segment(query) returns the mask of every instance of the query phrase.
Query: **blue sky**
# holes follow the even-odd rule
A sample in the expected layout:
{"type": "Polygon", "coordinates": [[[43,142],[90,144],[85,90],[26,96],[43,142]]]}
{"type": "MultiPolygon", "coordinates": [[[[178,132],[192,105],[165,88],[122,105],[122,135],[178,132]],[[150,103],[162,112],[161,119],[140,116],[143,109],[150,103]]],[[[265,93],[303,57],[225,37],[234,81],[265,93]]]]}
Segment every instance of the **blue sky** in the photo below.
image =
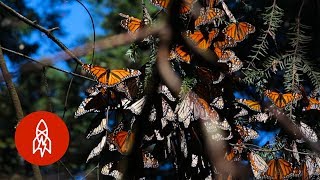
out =
{"type": "MultiPolygon", "coordinates": [[[[62,16],[60,29],[62,29],[65,34],[62,36],[56,36],[60,41],[64,43],[67,47],[72,48],[80,45],[83,43],[82,39],[93,39],[93,31],[91,21],[89,16],[84,8],[75,0],[65,1],[60,5],[56,7],[51,7],[51,11],[58,10],[63,12],[62,16]]],[[[52,43],[52,41],[39,31],[34,30],[29,37],[24,37],[30,42],[42,42],[40,47],[35,54],[31,55],[34,59],[41,59],[42,57],[46,57],[56,53],[56,52],[61,51],[58,47],[52,43]],[[52,47],[56,46],[55,48],[52,47]]],[[[47,10],[47,5],[42,3],[49,3],[49,1],[37,0],[31,0],[27,1],[25,0],[27,6],[36,10],[38,14],[40,14],[47,10]]],[[[99,26],[103,18],[96,14],[95,15],[92,7],[84,1],[81,1],[89,10],[93,17],[96,29],[96,35],[105,35],[104,30],[99,26]]],[[[66,69],[67,67],[63,61],[57,61],[56,66],[61,68],[66,69]]]]}

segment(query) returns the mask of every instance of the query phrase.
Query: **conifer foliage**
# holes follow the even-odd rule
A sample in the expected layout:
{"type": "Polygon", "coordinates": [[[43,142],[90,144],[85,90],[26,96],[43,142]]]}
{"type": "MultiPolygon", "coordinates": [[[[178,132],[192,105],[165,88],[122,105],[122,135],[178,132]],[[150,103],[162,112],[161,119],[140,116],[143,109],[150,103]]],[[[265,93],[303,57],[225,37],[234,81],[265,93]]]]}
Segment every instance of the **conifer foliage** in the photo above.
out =
{"type": "MultiPolygon", "coordinates": [[[[224,1],[214,0],[182,0],[178,1],[160,0],[150,0],[150,2],[161,9],[160,15],[170,19],[174,36],[170,44],[169,55],[167,59],[176,75],[183,79],[179,96],[172,93],[159,73],[156,66],[160,38],[156,35],[151,35],[139,42],[134,43],[126,54],[130,59],[138,60],[140,51],[150,52],[149,61],[139,69],[110,69],[87,63],[81,67],[96,78],[97,83],[86,91],[87,96],[81,104],[75,114],[76,118],[88,113],[96,113],[86,135],[88,139],[98,136],[100,140],[90,153],[86,162],[98,157],[102,175],[109,176],[117,179],[128,178],[141,178],[152,179],[169,166],[163,176],[179,179],[193,179],[234,178],[231,172],[220,170],[210,157],[213,152],[208,151],[208,142],[223,142],[222,153],[226,162],[242,164],[248,163],[252,171],[248,172],[251,177],[258,179],[282,179],[296,177],[310,178],[320,176],[320,158],[308,144],[313,143],[317,146],[319,126],[310,126],[311,119],[305,120],[314,112],[320,111],[319,90],[307,95],[301,83],[301,74],[305,73],[311,80],[310,86],[319,87],[319,72],[313,71],[303,49],[309,41],[303,30],[305,26],[297,23],[292,35],[292,50],[278,58],[267,53],[270,40],[276,41],[276,33],[282,22],[283,10],[277,6],[276,1],[265,9],[264,18],[266,29],[256,32],[255,25],[236,18],[224,1]],[[258,138],[262,129],[269,129],[276,124],[281,129],[273,143],[268,143],[261,147],[254,145],[254,140],[258,138]],[[236,53],[238,44],[246,42],[252,33],[258,33],[257,43],[253,47],[248,60],[239,59],[236,53]],[[251,99],[235,98],[235,90],[233,83],[243,83],[254,85],[258,95],[251,99]],[[303,139],[290,136],[278,122],[280,113],[299,129],[303,139]],[[269,88],[269,83],[272,76],[276,76],[278,71],[284,72],[284,92],[269,88]],[[256,60],[262,61],[267,70],[261,70],[255,66],[256,60]],[[276,114],[269,107],[277,109],[276,114]],[[240,82],[238,77],[245,77],[240,82]],[[243,70],[244,65],[248,66],[243,70]]],[[[142,2],[143,15],[142,19],[121,13],[121,25],[129,34],[133,34],[147,27],[152,27],[159,22],[157,18],[151,17],[142,2]]]]}

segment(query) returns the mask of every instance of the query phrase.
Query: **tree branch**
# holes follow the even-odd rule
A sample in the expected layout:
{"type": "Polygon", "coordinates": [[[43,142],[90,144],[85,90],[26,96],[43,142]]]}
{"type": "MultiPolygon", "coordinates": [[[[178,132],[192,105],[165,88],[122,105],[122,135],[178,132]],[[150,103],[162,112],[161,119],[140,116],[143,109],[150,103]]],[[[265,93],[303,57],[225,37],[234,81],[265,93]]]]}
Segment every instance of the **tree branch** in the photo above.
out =
{"type": "MultiPolygon", "coordinates": [[[[5,62],[1,48],[1,43],[0,46],[0,68],[2,72],[3,76],[4,79],[13,103],[14,107],[16,111],[16,115],[19,123],[19,122],[24,116],[20,101],[16,90],[12,81],[12,79],[5,62]]],[[[39,167],[40,166],[32,165],[32,167],[34,174],[36,180],[41,180],[42,178],[39,167]]]]}
{"type": "Polygon", "coordinates": [[[22,15],[17,12],[13,9],[5,4],[1,1],[0,2],[0,7],[1,7],[8,12],[13,16],[18,18],[20,20],[33,27],[46,34],[48,38],[49,38],[53,41],[70,56],[71,56],[73,60],[79,64],[83,64],[80,59],[71,52],[65,45],[52,34],[52,31],[56,30],[58,28],[49,29],[49,30],[38,24],[37,23],[36,21],[32,21],[28,19],[22,15]]]}
{"type": "Polygon", "coordinates": [[[36,63],[44,67],[46,67],[57,70],[58,71],[74,76],[88,80],[93,81],[97,82],[93,79],[85,76],[83,76],[79,74],[68,71],[66,71],[62,69],[58,68],[48,64],[46,64],[42,62],[36,60],[26,55],[9,49],[2,47],[0,47],[0,49],[23,57],[26,58],[26,59],[36,63]]]}

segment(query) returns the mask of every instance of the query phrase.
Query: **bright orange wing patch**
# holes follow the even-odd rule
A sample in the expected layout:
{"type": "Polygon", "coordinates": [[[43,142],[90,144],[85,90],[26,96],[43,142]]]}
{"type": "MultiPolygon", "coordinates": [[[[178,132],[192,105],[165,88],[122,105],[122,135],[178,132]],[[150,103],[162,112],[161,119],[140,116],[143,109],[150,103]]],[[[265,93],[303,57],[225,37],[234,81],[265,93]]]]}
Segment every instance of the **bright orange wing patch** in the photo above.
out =
{"type": "Polygon", "coordinates": [[[193,41],[198,48],[205,50],[207,50],[211,44],[213,39],[218,35],[219,31],[217,28],[215,28],[207,34],[203,34],[200,30],[195,30],[192,34],[189,30],[185,35],[193,41]]]}
{"type": "Polygon", "coordinates": [[[244,40],[247,36],[247,35],[255,32],[255,27],[252,25],[246,22],[235,22],[230,24],[226,27],[224,28],[222,32],[228,37],[232,39],[236,42],[240,42],[244,40]]]}
{"type": "Polygon", "coordinates": [[[268,167],[269,167],[265,175],[272,178],[273,179],[284,179],[288,177],[292,174],[292,168],[291,164],[287,161],[283,159],[273,159],[268,162],[268,167]]]}
{"type": "Polygon", "coordinates": [[[259,102],[247,99],[240,99],[236,101],[238,102],[245,105],[252,110],[259,112],[261,112],[261,104],[260,106],[259,102]]]}
{"type": "Polygon", "coordinates": [[[281,108],[283,108],[295,100],[299,100],[302,96],[302,95],[295,93],[286,93],[284,94],[268,90],[266,90],[264,94],[278,107],[281,108]]]}
{"type": "Polygon", "coordinates": [[[141,73],[140,71],[131,69],[123,70],[111,70],[98,66],[94,66],[90,64],[85,64],[81,67],[85,70],[94,76],[96,80],[100,83],[109,87],[115,86],[116,85],[127,79],[132,77],[136,77],[140,75],[141,73]]]}
{"type": "MultiPolygon", "coordinates": [[[[181,8],[179,11],[180,14],[186,14],[190,13],[190,12],[195,1],[196,0],[184,0],[182,1],[183,5],[182,3],[181,8]]],[[[162,8],[166,9],[168,6],[170,2],[170,0],[150,0],[152,4],[153,4],[162,8]]]]}
{"type": "Polygon", "coordinates": [[[170,52],[170,58],[169,56],[170,61],[172,59],[178,58],[177,59],[184,61],[182,62],[190,63],[191,59],[191,56],[189,52],[188,53],[184,46],[180,45],[181,46],[176,46],[175,49],[170,52]]]}
{"type": "Polygon", "coordinates": [[[215,22],[215,20],[216,20],[224,16],[226,14],[221,9],[215,8],[201,8],[200,11],[200,15],[195,21],[195,27],[199,27],[198,26],[207,24],[215,22]]]}
{"type": "Polygon", "coordinates": [[[132,33],[136,32],[136,31],[142,27],[142,25],[143,25],[141,20],[137,18],[127,15],[120,13],[121,14],[118,14],[126,19],[121,20],[120,25],[127,30],[132,33]]]}

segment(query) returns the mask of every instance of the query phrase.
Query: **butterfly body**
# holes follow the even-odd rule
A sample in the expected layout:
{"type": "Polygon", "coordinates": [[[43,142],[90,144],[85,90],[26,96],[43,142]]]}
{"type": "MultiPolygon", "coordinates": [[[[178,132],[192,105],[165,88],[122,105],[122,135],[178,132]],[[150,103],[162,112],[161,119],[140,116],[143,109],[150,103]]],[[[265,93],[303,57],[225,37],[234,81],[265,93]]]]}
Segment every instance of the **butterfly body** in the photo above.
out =
{"type": "Polygon", "coordinates": [[[95,78],[99,83],[108,87],[112,87],[118,84],[127,79],[132,77],[136,77],[140,75],[141,73],[140,71],[132,69],[128,69],[124,70],[125,69],[116,70],[112,70],[108,69],[98,66],[94,66],[90,64],[85,64],[82,66],[84,70],[85,70],[94,76],[95,78]]]}
{"type": "Polygon", "coordinates": [[[295,100],[299,100],[302,96],[300,94],[294,93],[286,93],[284,94],[269,90],[266,90],[264,93],[276,106],[280,108],[284,108],[286,106],[290,103],[291,103],[295,100]]]}

